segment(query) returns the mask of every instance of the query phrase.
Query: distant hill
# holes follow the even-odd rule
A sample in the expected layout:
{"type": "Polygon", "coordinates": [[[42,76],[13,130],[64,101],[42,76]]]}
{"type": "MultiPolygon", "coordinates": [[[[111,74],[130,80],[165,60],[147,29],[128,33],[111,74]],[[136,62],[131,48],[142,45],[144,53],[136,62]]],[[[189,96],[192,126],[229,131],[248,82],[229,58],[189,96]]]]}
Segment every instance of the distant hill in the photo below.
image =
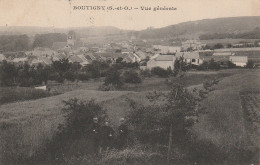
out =
{"type": "Polygon", "coordinates": [[[140,38],[167,38],[188,37],[186,36],[191,37],[198,38],[201,34],[222,33],[242,33],[254,30],[255,28],[260,27],[260,16],[252,16],[248,17],[232,17],[228,18],[206,19],[202,20],[180,23],[175,25],[171,25],[163,28],[151,29],[144,30],[137,33],[139,39],[140,38]]]}
{"type": "Polygon", "coordinates": [[[120,38],[129,38],[133,35],[140,39],[151,39],[174,38],[199,38],[199,36],[204,34],[227,33],[232,33],[237,34],[244,33],[252,31],[258,27],[260,27],[260,16],[248,16],[246,17],[235,17],[225,18],[207,19],[195,21],[186,22],[168,26],[163,28],[149,29],[139,31],[129,30],[124,30],[114,27],[110,26],[98,27],[90,26],[92,27],[82,27],[66,28],[44,27],[10,27],[8,26],[4,27],[0,27],[0,35],[7,34],[27,34],[28,36],[32,36],[36,34],[51,33],[66,33],[70,30],[75,31],[80,37],[93,38],[103,38],[107,39],[120,38]]]}
{"type": "Polygon", "coordinates": [[[0,35],[15,35],[26,34],[30,36],[33,35],[37,34],[52,33],[66,33],[71,30],[75,31],[77,34],[83,37],[94,36],[102,36],[122,34],[128,32],[127,30],[122,30],[115,27],[110,26],[98,27],[93,26],[87,27],[80,27],[64,28],[46,27],[22,26],[10,26],[12,27],[6,26],[0,26],[0,35]]]}

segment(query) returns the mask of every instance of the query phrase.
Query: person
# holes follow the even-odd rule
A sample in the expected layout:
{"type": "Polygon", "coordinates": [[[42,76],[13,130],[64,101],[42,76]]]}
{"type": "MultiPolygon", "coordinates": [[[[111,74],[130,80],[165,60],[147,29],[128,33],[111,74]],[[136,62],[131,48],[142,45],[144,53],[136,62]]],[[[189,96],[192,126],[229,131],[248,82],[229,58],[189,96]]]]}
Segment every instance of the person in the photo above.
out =
{"type": "Polygon", "coordinates": [[[93,139],[94,151],[96,153],[98,153],[100,145],[100,135],[101,137],[100,132],[101,125],[100,127],[100,125],[97,117],[94,117],[93,120],[93,124],[91,130],[92,135],[93,139]]]}
{"type": "Polygon", "coordinates": [[[114,130],[109,126],[109,122],[107,119],[104,124],[105,125],[101,127],[101,134],[102,134],[101,138],[102,136],[101,141],[101,148],[100,152],[102,152],[102,150],[107,150],[112,147],[114,138],[114,130]]]}
{"type": "Polygon", "coordinates": [[[125,118],[121,117],[123,118],[120,118],[119,123],[120,121],[120,126],[118,128],[118,143],[117,143],[119,148],[123,148],[123,147],[127,146],[128,138],[128,127],[125,121],[125,118]]]}

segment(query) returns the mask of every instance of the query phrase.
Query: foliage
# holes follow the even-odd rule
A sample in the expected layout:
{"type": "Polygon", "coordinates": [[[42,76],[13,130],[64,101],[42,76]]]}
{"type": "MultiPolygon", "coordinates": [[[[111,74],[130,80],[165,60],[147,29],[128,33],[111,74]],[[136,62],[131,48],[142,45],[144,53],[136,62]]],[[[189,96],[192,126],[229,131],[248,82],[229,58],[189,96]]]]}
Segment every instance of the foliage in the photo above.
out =
{"type": "Polygon", "coordinates": [[[3,86],[10,86],[14,85],[16,78],[18,74],[17,69],[13,64],[6,62],[8,61],[3,61],[2,65],[1,63],[0,66],[0,85],[3,86]]]}
{"type": "Polygon", "coordinates": [[[214,49],[220,49],[225,47],[220,43],[218,43],[214,45],[213,48],[214,49]]]}
{"type": "Polygon", "coordinates": [[[174,76],[175,76],[179,74],[184,71],[187,71],[189,69],[189,65],[184,61],[184,57],[180,56],[182,57],[176,58],[174,65],[174,74],[173,72],[174,76]]]}
{"type": "Polygon", "coordinates": [[[205,34],[201,34],[199,38],[202,40],[220,39],[232,38],[234,39],[238,38],[249,39],[260,39],[260,28],[258,27],[257,27],[253,30],[248,32],[238,33],[217,33],[209,34],[211,33],[205,34]]]}
{"type": "Polygon", "coordinates": [[[128,71],[125,71],[123,75],[123,80],[124,78],[125,83],[141,83],[142,81],[142,80],[136,71],[132,70],[128,71]]]}
{"type": "Polygon", "coordinates": [[[116,88],[120,88],[123,84],[122,77],[121,79],[120,72],[116,69],[112,69],[107,73],[104,83],[104,85],[108,86],[110,84],[114,86],[116,88]]]}
{"type": "MultiPolygon", "coordinates": [[[[87,101],[81,101],[76,98],[72,99],[67,100],[69,101],[63,101],[66,107],[62,109],[65,113],[65,121],[64,123],[59,125],[59,130],[54,137],[50,143],[46,152],[50,152],[52,156],[52,159],[56,159],[57,157],[61,160],[63,153],[66,153],[68,149],[72,146],[73,143],[80,139],[84,137],[85,141],[86,140],[91,138],[91,134],[90,134],[92,126],[93,121],[93,117],[98,117],[102,123],[102,120],[103,122],[105,116],[105,112],[100,105],[93,100],[94,99],[87,101]]],[[[77,155],[79,153],[73,153],[73,155],[77,155]]]]}
{"type": "Polygon", "coordinates": [[[83,132],[83,133],[91,129],[90,127],[92,122],[93,122],[93,117],[97,117],[102,115],[103,113],[104,115],[104,111],[100,105],[96,103],[95,102],[94,100],[86,101],[81,101],[75,98],[67,101],[64,101],[65,107],[64,109],[63,109],[66,114],[65,119],[66,121],[64,126],[60,127],[60,130],[71,135],[76,137],[83,132]]]}
{"type": "Polygon", "coordinates": [[[251,69],[255,67],[255,65],[253,61],[248,61],[246,67],[246,68],[250,68],[251,69]]]}
{"type": "Polygon", "coordinates": [[[66,42],[67,40],[67,35],[62,33],[48,33],[46,34],[36,34],[34,38],[33,44],[33,48],[37,47],[41,47],[52,48],[54,42],[66,42]]]}
{"type": "Polygon", "coordinates": [[[5,52],[12,51],[25,51],[29,49],[29,45],[30,41],[29,37],[26,35],[1,35],[0,38],[0,50],[7,51],[5,52]]]}
{"type": "Polygon", "coordinates": [[[183,142],[183,138],[187,135],[188,129],[193,125],[194,121],[192,117],[196,115],[195,107],[196,101],[192,94],[187,91],[184,87],[179,84],[172,84],[170,92],[167,94],[155,92],[147,96],[152,103],[152,105],[146,106],[138,105],[133,102],[131,103],[133,110],[129,113],[128,118],[128,122],[132,124],[135,128],[134,132],[137,137],[141,142],[150,144],[157,143],[164,145],[167,144],[170,126],[172,125],[174,138],[174,143],[179,144],[183,142]]]}
{"type": "Polygon", "coordinates": [[[160,67],[155,67],[151,69],[151,74],[156,75],[160,77],[166,78],[167,76],[168,78],[168,72],[164,69],[160,67]]]}
{"type": "Polygon", "coordinates": [[[143,70],[141,70],[140,73],[141,76],[144,77],[151,77],[151,71],[147,69],[143,70]]]}

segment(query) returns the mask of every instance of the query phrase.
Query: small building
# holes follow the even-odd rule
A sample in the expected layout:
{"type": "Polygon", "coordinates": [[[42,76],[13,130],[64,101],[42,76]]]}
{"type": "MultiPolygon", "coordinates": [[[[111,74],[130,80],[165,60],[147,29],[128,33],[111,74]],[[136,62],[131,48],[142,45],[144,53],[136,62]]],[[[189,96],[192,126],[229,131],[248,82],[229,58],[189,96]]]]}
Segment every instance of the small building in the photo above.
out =
{"type": "Polygon", "coordinates": [[[19,64],[25,64],[28,60],[28,58],[26,57],[22,57],[24,58],[15,58],[11,61],[14,63],[19,64]]]}
{"type": "Polygon", "coordinates": [[[201,50],[202,48],[205,44],[203,44],[200,42],[196,40],[188,40],[184,42],[182,42],[182,49],[183,51],[194,50],[201,50]]]}
{"type": "Polygon", "coordinates": [[[126,63],[131,62],[140,62],[141,60],[141,58],[135,54],[134,53],[130,53],[126,55],[127,56],[123,58],[123,62],[128,62],[126,63]]]}
{"type": "Polygon", "coordinates": [[[198,52],[177,52],[175,56],[177,58],[183,57],[185,62],[190,64],[197,65],[201,65],[203,63],[203,59],[201,59],[198,52]]]}
{"type": "Polygon", "coordinates": [[[245,67],[246,66],[248,61],[248,57],[246,56],[231,56],[229,57],[229,61],[230,61],[236,65],[236,66],[245,67]]]}
{"type": "Polygon", "coordinates": [[[214,55],[212,56],[234,56],[235,54],[236,53],[228,52],[216,52],[212,54],[214,55]]]}
{"type": "Polygon", "coordinates": [[[169,68],[174,69],[174,65],[175,59],[176,57],[173,55],[156,55],[158,56],[154,56],[154,58],[150,58],[152,59],[147,62],[147,67],[145,68],[150,69],[151,69],[155,67],[160,67],[164,69],[165,69],[169,68]]]}
{"type": "Polygon", "coordinates": [[[46,57],[38,57],[40,58],[33,59],[30,64],[34,66],[37,66],[38,64],[47,65],[51,65],[52,63],[51,59],[50,59],[46,57]]]}
{"type": "Polygon", "coordinates": [[[1,62],[7,59],[3,54],[0,54],[0,62],[1,62]]]}

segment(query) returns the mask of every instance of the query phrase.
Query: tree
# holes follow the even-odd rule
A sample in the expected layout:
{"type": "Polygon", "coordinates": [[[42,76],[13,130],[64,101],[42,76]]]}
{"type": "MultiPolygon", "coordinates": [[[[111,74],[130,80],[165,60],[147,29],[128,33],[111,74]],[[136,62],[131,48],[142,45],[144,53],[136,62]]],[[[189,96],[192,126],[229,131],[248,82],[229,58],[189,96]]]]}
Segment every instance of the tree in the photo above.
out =
{"type": "Polygon", "coordinates": [[[132,124],[135,128],[134,132],[139,140],[140,140],[144,143],[148,143],[152,145],[156,144],[164,145],[168,144],[169,148],[169,158],[172,151],[172,145],[174,142],[175,146],[181,146],[185,144],[185,139],[189,137],[189,128],[196,122],[195,116],[197,116],[196,105],[197,103],[195,97],[186,89],[180,84],[172,83],[170,92],[168,94],[155,92],[147,96],[152,104],[148,106],[138,105],[133,102],[130,102],[133,108],[128,117],[128,122],[132,124]]]}
{"type": "Polygon", "coordinates": [[[166,78],[167,76],[168,78],[168,72],[164,69],[160,67],[155,67],[151,69],[151,74],[156,75],[160,77],[166,78]]]}
{"type": "Polygon", "coordinates": [[[141,83],[142,81],[142,80],[136,71],[132,70],[130,71],[125,71],[123,75],[124,81],[127,83],[141,83]]]}
{"type": "Polygon", "coordinates": [[[17,69],[14,64],[8,63],[7,61],[3,61],[0,65],[0,86],[10,86],[14,85],[14,84],[16,81],[17,73],[18,75],[17,69]]]}
{"type": "Polygon", "coordinates": [[[255,67],[255,65],[253,61],[248,61],[246,67],[246,68],[250,68],[251,69],[255,67]]]}
{"type": "Polygon", "coordinates": [[[109,71],[108,72],[105,79],[104,84],[105,85],[107,86],[111,84],[112,85],[116,88],[120,88],[123,84],[120,74],[117,69],[112,69],[109,71]]]}
{"type": "Polygon", "coordinates": [[[184,57],[180,56],[182,57],[176,58],[176,59],[174,63],[174,74],[173,72],[174,76],[178,76],[177,75],[182,73],[183,71],[187,71],[188,70],[188,66],[190,66],[184,61],[184,57]]]}
{"type": "Polygon", "coordinates": [[[63,82],[64,80],[64,75],[68,70],[69,72],[69,70],[71,66],[71,62],[70,64],[68,58],[64,58],[58,61],[53,61],[52,63],[52,67],[54,70],[58,75],[59,76],[55,79],[59,82],[63,82]]]}
{"type": "Polygon", "coordinates": [[[220,49],[225,47],[220,43],[218,43],[214,45],[213,49],[220,49]]]}

